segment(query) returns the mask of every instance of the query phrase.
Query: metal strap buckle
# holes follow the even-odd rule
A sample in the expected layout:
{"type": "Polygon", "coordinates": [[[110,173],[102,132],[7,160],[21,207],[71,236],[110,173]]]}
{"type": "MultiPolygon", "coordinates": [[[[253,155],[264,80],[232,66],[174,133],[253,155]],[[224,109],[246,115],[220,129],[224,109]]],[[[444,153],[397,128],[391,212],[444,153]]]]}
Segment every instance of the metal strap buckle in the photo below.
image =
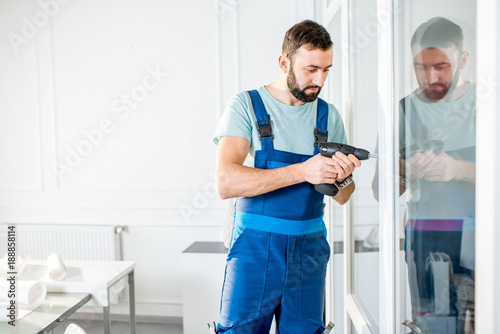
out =
{"type": "Polygon", "coordinates": [[[315,148],[319,143],[326,142],[327,142],[328,138],[328,131],[323,129],[315,128],[314,133],[315,140],[314,145],[315,148]]]}

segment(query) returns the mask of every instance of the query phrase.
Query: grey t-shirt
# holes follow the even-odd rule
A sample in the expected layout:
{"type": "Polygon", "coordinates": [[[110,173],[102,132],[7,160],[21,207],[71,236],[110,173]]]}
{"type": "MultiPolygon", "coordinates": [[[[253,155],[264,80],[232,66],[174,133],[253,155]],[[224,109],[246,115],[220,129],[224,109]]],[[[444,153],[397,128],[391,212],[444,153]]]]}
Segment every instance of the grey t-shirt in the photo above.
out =
{"type": "Polygon", "coordinates": [[[475,121],[476,111],[475,84],[471,84],[467,92],[460,98],[454,101],[445,103],[439,102],[432,102],[423,97],[418,89],[405,98],[405,108],[400,108],[400,122],[405,121],[407,125],[400,127],[400,147],[409,146],[417,141],[434,140],[442,140],[444,144],[443,151],[452,151],[475,146],[475,133],[476,125],[475,121]]]}
{"type": "MultiPolygon", "coordinates": [[[[476,110],[475,84],[471,84],[465,95],[453,102],[432,102],[423,97],[418,89],[404,99],[404,108],[400,108],[400,147],[409,147],[414,144],[422,145],[426,140],[438,140],[443,142],[442,150],[453,158],[459,160],[475,162],[476,110]]],[[[409,181],[409,186],[412,192],[411,200],[409,204],[409,213],[411,218],[423,219],[436,218],[473,217],[475,213],[475,183],[454,180],[447,182],[429,182],[422,179],[409,181]]]]}
{"type": "MultiPolygon", "coordinates": [[[[317,111],[317,100],[300,106],[292,106],[284,104],[277,100],[262,86],[258,90],[267,112],[270,116],[274,138],[273,143],[275,149],[299,154],[314,155],[314,131],[316,127],[317,111]]],[[[248,92],[240,92],[231,99],[219,122],[214,139],[216,145],[222,136],[234,136],[246,138],[251,144],[250,155],[254,157],[254,152],[261,149],[261,145],[257,128],[257,122],[248,92]]],[[[329,104],[328,127],[328,141],[335,142],[347,143],[343,121],[338,111],[333,105],[329,104]]]]}

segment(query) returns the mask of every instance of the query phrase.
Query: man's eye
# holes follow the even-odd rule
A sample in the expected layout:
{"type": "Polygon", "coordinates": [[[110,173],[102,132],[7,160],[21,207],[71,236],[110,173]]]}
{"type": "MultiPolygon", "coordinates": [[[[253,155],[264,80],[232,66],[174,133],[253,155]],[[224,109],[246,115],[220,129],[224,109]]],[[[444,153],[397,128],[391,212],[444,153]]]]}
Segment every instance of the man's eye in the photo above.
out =
{"type": "Polygon", "coordinates": [[[446,70],[448,67],[448,65],[440,65],[435,67],[437,68],[435,69],[442,71],[442,70],[446,70]]]}
{"type": "Polygon", "coordinates": [[[312,73],[313,71],[314,73],[315,69],[307,69],[307,71],[312,73]]]}

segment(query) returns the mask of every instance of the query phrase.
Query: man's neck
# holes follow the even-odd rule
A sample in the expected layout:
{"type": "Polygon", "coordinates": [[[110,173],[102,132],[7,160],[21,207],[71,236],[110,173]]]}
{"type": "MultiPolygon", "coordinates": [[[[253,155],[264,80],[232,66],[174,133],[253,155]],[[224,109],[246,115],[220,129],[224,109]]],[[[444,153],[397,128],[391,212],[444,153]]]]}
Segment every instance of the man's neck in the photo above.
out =
{"type": "Polygon", "coordinates": [[[284,104],[292,106],[300,106],[306,103],[299,100],[293,96],[288,88],[287,82],[286,80],[286,76],[282,75],[274,82],[264,87],[275,99],[284,104]]]}

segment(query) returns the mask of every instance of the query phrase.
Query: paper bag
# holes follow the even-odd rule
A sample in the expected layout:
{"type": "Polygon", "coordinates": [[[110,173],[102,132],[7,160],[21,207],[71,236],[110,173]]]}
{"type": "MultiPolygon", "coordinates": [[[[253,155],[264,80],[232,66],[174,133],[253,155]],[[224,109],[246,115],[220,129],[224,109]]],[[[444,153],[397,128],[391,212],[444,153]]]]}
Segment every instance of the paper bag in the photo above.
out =
{"type": "Polygon", "coordinates": [[[431,274],[432,298],[434,309],[434,314],[448,315],[450,312],[450,280],[452,273],[451,258],[445,253],[441,253],[438,252],[434,253],[430,253],[430,255],[426,262],[426,266],[431,274]]]}

